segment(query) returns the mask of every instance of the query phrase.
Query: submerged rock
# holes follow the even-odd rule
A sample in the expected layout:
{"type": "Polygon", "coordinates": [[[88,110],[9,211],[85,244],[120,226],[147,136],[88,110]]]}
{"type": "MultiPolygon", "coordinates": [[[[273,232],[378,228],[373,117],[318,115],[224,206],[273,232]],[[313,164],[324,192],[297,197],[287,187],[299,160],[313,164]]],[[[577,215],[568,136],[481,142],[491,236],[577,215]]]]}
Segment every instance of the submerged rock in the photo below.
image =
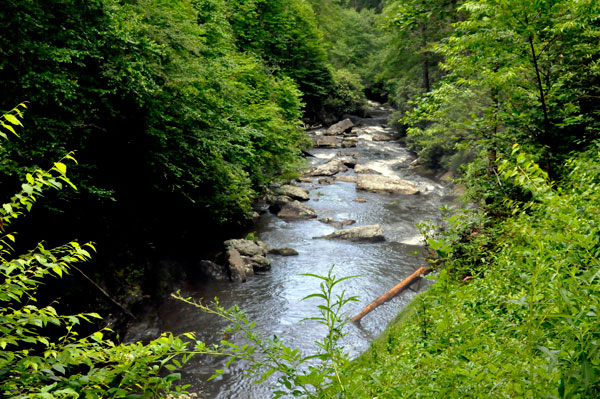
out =
{"type": "Polygon", "coordinates": [[[279,189],[279,193],[292,199],[302,201],[308,201],[309,199],[308,190],[297,186],[289,185],[284,185],[279,189]]]}
{"type": "Polygon", "coordinates": [[[326,218],[321,218],[317,220],[323,223],[328,224],[338,229],[341,229],[342,227],[354,224],[356,221],[354,220],[344,219],[340,221],[337,221],[330,217],[324,217],[326,218]]]}
{"type": "Polygon", "coordinates": [[[332,176],[340,172],[344,172],[348,170],[348,169],[341,160],[337,159],[332,159],[332,160],[324,164],[317,167],[311,171],[308,175],[313,176],[332,176]]]}
{"type": "Polygon", "coordinates": [[[390,177],[373,174],[359,174],[357,179],[356,190],[363,190],[373,192],[396,193],[400,194],[411,195],[418,194],[419,192],[416,185],[410,182],[394,177],[390,177]]]}
{"type": "Polygon", "coordinates": [[[354,126],[354,123],[349,119],[345,119],[331,126],[326,130],[325,134],[328,135],[339,135],[345,132],[350,132],[354,126]]]}
{"type": "Polygon", "coordinates": [[[275,248],[269,249],[268,253],[273,255],[286,256],[295,256],[300,254],[295,250],[291,248],[287,247],[283,248],[275,248]]]}
{"type": "Polygon", "coordinates": [[[292,201],[291,203],[285,204],[277,214],[277,216],[283,219],[291,220],[295,220],[316,218],[317,216],[314,210],[303,204],[298,201],[292,201]]]}
{"type": "Polygon", "coordinates": [[[323,185],[331,185],[335,183],[335,180],[329,177],[325,177],[324,178],[320,178],[316,181],[320,184],[323,185]]]}
{"type": "Polygon", "coordinates": [[[338,230],[328,235],[316,238],[343,240],[355,242],[378,242],[385,241],[384,234],[379,224],[374,225],[360,226],[346,229],[338,230]]]}

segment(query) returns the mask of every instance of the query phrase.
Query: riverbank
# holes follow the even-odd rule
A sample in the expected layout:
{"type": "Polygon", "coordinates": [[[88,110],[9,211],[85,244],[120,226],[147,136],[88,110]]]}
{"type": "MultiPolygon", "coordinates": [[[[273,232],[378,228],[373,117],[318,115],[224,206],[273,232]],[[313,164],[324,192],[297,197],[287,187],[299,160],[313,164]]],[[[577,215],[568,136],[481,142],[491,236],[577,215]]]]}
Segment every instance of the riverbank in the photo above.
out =
{"type": "Polygon", "coordinates": [[[369,350],[346,369],[344,378],[351,385],[348,390],[353,398],[439,398],[596,398],[600,393],[600,374],[597,309],[600,304],[600,269],[598,243],[600,193],[589,188],[600,180],[600,159],[596,151],[567,164],[571,171],[560,184],[563,190],[555,192],[551,185],[538,180],[535,187],[519,182],[518,176],[525,176],[525,171],[504,181],[532,191],[535,200],[513,207],[514,215],[504,220],[470,222],[461,217],[455,227],[456,239],[444,260],[445,266],[430,289],[416,297],[413,302],[373,345],[369,350]]]}

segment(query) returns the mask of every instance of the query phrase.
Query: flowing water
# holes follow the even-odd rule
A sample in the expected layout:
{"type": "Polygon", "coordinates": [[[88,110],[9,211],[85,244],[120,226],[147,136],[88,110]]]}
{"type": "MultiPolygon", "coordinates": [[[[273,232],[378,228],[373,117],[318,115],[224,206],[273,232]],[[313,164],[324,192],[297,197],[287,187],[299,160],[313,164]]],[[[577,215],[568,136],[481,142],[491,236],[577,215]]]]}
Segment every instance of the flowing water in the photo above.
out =
{"type": "MultiPolygon", "coordinates": [[[[371,102],[371,117],[360,120],[353,131],[359,134],[357,148],[315,149],[308,151],[314,156],[308,158],[312,165],[319,165],[336,156],[355,155],[359,163],[385,175],[395,175],[415,183],[422,192],[418,195],[407,196],[369,193],[355,190],[355,183],[338,181],[330,185],[321,185],[316,181],[298,184],[310,191],[310,199],[306,204],[317,212],[319,218],[330,217],[336,220],[349,219],[356,221],[356,226],[380,223],[387,241],[379,243],[353,243],[312,238],[332,233],[336,229],[315,219],[306,221],[284,221],[269,213],[264,213],[256,225],[256,235],[271,248],[292,247],[300,254],[288,257],[270,256],[273,270],[253,276],[245,284],[214,281],[187,284],[183,294],[197,299],[218,297],[221,304],[228,307],[238,304],[266,335],[276,335],[286,341],[287,345],[299,349],[306,354],[315,352],[314,342],[323,336],[324,330],[319,324],[301,320],[318,315],[317,301],[300,299],[319,290],[319,280],[300,275],[306,273],[325,275],[333,264],[335,276],[361,275],[341,285],[349,295],[359,296],[360,301],[348,305],[346,309],[349,316],[355,315],[373,300],[383,294],[423,264],[423,255],[414,253],[423,247],[416,223],[439,218],[439,207],[452,201],[449,188],[419,175],[408,167],[415,157],[395,141],[379,142],[372,141],[373,134],[393,137],[393,131],[385,125],[392,109],[371,102]]],[[[243,377],[244,364],[232,364],[221,378],[206,382],[216,368],[224,369],[225,359],[198,358],[189,362],[183,373],[183,379],[200,398],[269,398],[270,384],[253,385],[243,377]]],[[[369,344],[427,282],[423,279],[408,290],[373,311],[358,324],[348,323],[343,343],[346,353],[356,356],[368,348],[369,344]]],[[[209,343],[222,340],[223,322],[190,306],[173,300],[165,302],[159,312],[162,329],[176,333],[195,331],[199,340],[209,343]]],[[[354,170],[350,169],[340,175],[355,175],[354,170]]]]}

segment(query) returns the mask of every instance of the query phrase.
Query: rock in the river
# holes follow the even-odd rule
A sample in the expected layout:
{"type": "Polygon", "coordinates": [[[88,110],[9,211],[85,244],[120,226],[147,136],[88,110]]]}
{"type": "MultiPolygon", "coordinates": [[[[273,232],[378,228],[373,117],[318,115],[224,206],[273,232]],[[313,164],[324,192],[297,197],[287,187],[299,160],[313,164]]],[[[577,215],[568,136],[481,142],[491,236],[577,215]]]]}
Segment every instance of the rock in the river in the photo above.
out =
{"type": "Polygon", "coordinates": [[[231,248],[237,250],[239,254],[243,256],[247,256],[251,257],[257,255],[265,255],[267,251],[266,244],[261,241],[248,240],[244,239],[232,239],[224,242],[227,249],[231,248]]]}
{"type": "Polygon", "coordinates": [[[275,214],[279,212],[284,205],[289,203],[293,201],[290,197],[284,195],[281,195],[277,196],[270,196],[267,200],[269,203],[269,211],[275,214]]]}
{"type": "Polygon", "coordinates": [[[331,185],[335,183],[335,180],[329,177],[325,177],[324,178],[320,178],[316,181],[320,184],[323,185],[331,185]]]}
{"type": "Polygon", "coordinates": [[[366,226],[360,226],[336,231],[328,235],[321,237],[316,238],[321,238],[343,240],[355,242],[380,242],[385,240],[382,229],[379,225],[370,225],[366,226]]]}
{"type": "Polygon", "coordinates": [[[311,171],[308,175],[313,176],[331,176],[336,174],[340,172],[344,172],[348,170],[348,169],[341,160],[337,159],[333,159],[325,164],[324,164],[317,167],[311,171]]]}
{"type": "Polygon", "coordinates": [[[356,189],[374,192],[395,193],[409,195],[418,194],[419,192],[415,184],[395,177],[390,177],[373,174],[359,174],[357,180],[356,189]]]}
{"type": "Polygon", "coordinates": [[[352,148],[357,146],[357,142],[358,142],[356,138],[348,137],[346,137],[342,139],[341,146],[343,148],[352,148]]]}
{"type": "Polygon", "coordinates": [[[289,185],[283,185],[279,190],[280,194],[291,198],[295,200],[304,201],[308,201],[309,199],[308,190],[297,186],[289,185]]]}
{"type": "Polygon", "coordinates": [[[240,254],[237,250],[233,248],[229,248],[226,253],[226,257],[230,273],[230,277],[232,281],[239,282],[245,282],[249,276],[253,276],[253,268],[245,263],[240,254]]]}
{"type": "Polygon", "coordinates": [[[377,174],[378,172],[366,166],[361,164],[357,164],[354,168],[355,171],[358,175],[358,173],[377,174]]]}
{"type": "Polygon", "coordinates": [[[354,168],[356,165],[357,164],[357,160],[354,158],[343,158],[339,159],[344,163],[344,165],[348,167],[349,168],[354,168]]]}
{"type": "Polygon", "coordinates": [[[312,183],[313,178],[308,177],[301,176],[300,178],[299,176],[297,180],[300,182],[311,183],[312,183]]]}
{"type": "Polygon", "coordinates": [[[351,176],[346,175],[342,176],[335,176],[335,179],[341,181],[347,182],[354,183],[358,180],[357,179],[355,176],[351,176]]]}
{"type": "Polygon", "coordinates": [[[271,269],[271,263],[265,256],[261,255],[256,255],[251,257],[242,257],[245,263],[249,267],[251,267],[254,272],[267,271],[271,269]]]}
{"type": "Polygon", "coordinates": [[[367,202],[366,199],[362,198],[357,198],[353,200],[354,202],[361,203],[365,203],[367,202]]]}
{"type": "Polygon", "coordinates": [[[372,137],[372,141],[391,141],[391,138],[387,136],[383,135],[375,135],[372,137]]]}
{"type": "Polygon", "coordinates": [[[332,218],[331,217],[327,217],[318,219],[318,220],[323,223],[328,224],[340,230],[343,226],[347,226],[356,223],[356,221],[347,219],[344,219],[340,221],[336,221],[332,218]]]}
{"type": "Polygon", "coordinates": [[[269,249],[268,253],[273,255],[286,256],[295,256],[299,254],[296,250],[295,250],[291,248],[285,247],[283,248],[275,248],[269,249]]]}
{"type": "Polygon", "coordinates": [[[317,214],[312,209],[298,201],[293,201],[283,206],[277,214],[277,216],[283,219],[292,220],[307,219],[316,218],[317,214]]]}
{"type": "Polygon", "coordinates": [[[349,119],[345,119],[329,127],[325,133],[327,135],[339,135],[345,132],[349,132],[351,131],[353,126],[354,126],[353,122],[349,119]]]}
{"type": "Polygon", "coordinates": [[[217,280],[227,280],[229,279],[226,266],[220,265],[214,262],[207,260],[201,260],[199,263],[201,273],[206,277],[210,279],[217,280]]]}
{"type": "Polygon", "coordinates": [[[333,136],[326,136],[320,135],[318,136],[314,136],[313,139],[313,143],[314,147],[318,147],[335,148],[337,147],[337,138],[333,136]]]}

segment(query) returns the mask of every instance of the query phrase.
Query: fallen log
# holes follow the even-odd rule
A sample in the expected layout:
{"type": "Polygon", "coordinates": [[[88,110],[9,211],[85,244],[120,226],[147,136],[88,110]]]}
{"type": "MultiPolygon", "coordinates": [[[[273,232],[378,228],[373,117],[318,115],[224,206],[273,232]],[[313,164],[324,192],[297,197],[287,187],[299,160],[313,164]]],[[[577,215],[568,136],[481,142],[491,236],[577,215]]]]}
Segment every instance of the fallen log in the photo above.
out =
{"type": "Polygon", "coordinates": [[[380,297],[378,298],[362,310],[359,314],[352,318],[352,322],[358,322],[366,315],[380,305],[389,300],[406,288],[413,282],[422,275],[427,273],[430,270],[426,267],[422,266],[412,274],[400,283],[395,286],[380,297]]]}

